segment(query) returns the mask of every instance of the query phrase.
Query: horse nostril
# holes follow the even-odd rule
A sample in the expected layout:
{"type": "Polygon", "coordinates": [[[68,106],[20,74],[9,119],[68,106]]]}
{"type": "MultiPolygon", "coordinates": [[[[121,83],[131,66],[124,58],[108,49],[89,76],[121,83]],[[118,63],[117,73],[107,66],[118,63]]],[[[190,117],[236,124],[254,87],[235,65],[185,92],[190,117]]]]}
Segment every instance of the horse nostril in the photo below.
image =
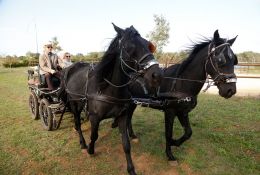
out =
{"type": "Polygon", "coordinates": [[[230,97],[236,93],[236,91],[232,89],[229,89],[227,93],[229,95],[227,96],[231,96],[230,97]]]}

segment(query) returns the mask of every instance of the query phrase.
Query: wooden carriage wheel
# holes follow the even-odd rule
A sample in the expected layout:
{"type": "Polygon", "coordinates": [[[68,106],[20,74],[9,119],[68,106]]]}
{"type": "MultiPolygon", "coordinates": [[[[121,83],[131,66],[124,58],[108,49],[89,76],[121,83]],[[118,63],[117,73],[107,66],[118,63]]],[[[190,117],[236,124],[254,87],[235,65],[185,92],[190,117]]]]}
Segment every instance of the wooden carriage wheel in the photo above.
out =
{"type": "Polygon", "coordinates": [[[44,128],[45,129],[49,131],[51,131],[53,128],[53,116],[51,108],[47,107],[50,105],[49,101],[45,98],[44,98],[40,101],[39,112],[41,118],[42,124],[44,128]]]}
{"type": "Polygon", "coordinates": [[[39,106],[38,99],[35,93],[33,92],[31,92],[29,96],[29,108],[31,112],[32,116],[31,114],[32,119],[37,120],[35,119],[39,119],[39,106]]]}

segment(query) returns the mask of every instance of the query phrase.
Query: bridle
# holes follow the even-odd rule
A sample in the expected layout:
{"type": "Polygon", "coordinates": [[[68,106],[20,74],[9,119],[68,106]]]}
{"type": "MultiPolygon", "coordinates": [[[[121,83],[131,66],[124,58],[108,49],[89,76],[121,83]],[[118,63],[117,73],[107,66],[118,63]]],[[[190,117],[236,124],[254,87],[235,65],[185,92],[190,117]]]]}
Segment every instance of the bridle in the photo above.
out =
{"type": "Polygon", "coordinates": [[[217,65],[214,64],[213,59],[216,55],[215,56],[216,50],[223,48],[222,49],[219,54],[219,55],[222,54],[227,47],[230,47],[230,44],[226,42],[218,46],[214,47],[214,46],[215,45],[211,42],[208,47],[208,55],[207,60],[205,64],[206,77],[208,77],[207,69],[207,65],[209,61],[210,63],[217,75],[216,77],[212,78],[215,85],[218,85],[222,83],[228,84],[226,83],[236,83],[237,81],[236,75],[234,73],[228,74],[220,72],[217,65]],[[212,44],[213,46],[211,49],[212,44]]]}
{"type": "Polygon", "coordinates": [[[127,83],[120,85],[116,85],[110,81],[105,78],[104,79],[108,84],[114,87],[119,88],[124,87],[130,84],[135,81],[138,77],[143,75],[151,66],[155,65],[159,65],[158,61],[154,58],[144,63],[143,63],[146,58],[153,55],[151,52],[149,52],[143,55],[138,61],[130,59],[129,60],[130,56],[126,51],[125,47],[121,44],[123,38],[119,40],[120,53],[119,57],[121,70],[122,70],[125,75],[129,78],[129,81],[127,83]],[[130,66],[127,62],[133,62],[137,65],[137,69],[134,68],[130,66]],[[123,57],[123,52],[125,52],[126,56],[127,54],[129,58],[127,59],[123,57]],[[130,71],[131,72],[127,71],[126,70],[127,67],[130,71]]]}

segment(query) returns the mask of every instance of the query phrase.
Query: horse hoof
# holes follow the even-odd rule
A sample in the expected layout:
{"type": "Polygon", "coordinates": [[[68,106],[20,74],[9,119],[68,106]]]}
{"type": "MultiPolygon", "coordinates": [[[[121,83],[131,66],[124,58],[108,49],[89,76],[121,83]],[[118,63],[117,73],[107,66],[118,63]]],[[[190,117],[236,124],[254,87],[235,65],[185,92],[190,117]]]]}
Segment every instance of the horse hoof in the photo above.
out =
{"type": "Polygon", "coordinates": [[[139,139],[137,138],[133,138],[132,141],[134,143],[139,143],[139,139]]]}
{"type": "Polygon", "coordinates": [[[88,155],[87,149],[82,149],[81,152],[86,155],[88,155]]]}
{"type": "Polygon", "coordinates": [[[178,164],[177,160],[173,161],[168,161],[169,165],[174,167],[178,166],[178,164]]]}

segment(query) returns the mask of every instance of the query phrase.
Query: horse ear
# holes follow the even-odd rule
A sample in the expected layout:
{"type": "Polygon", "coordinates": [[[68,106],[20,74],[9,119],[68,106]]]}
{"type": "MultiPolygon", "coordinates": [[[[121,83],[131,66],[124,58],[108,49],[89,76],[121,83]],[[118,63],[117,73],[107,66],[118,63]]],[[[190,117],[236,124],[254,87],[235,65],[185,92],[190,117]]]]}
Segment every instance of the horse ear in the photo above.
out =
{"type": "Polygon", "coordinates": [[[220,37],[217,29],[214,33],[214,40],[218,40],[220,37]]]}
{"type": "Polygon", "coordinates": [[[123,36],[124,32],[124,30],[120,28],[113,23],[112,24],[115,30],[118,34],[119,36],[123,36]]]}
{"type": "Polygon", "coordinates": [[[156,50],[156,46],[150,41],[149,40],[149,45],[148,46],[151,53],[154,53],[156,50]]]}
{"type": "Polygon", "coordinates": [[[228,40],[227,42],[232,46],[236,39],[238,35],[232,39],[228,40]]]}
{"type": "Polygon", "coordinates": [[[130,27],[131,30],[135,30],[136,32],[136,30],[132,24],[130,27]]]}

